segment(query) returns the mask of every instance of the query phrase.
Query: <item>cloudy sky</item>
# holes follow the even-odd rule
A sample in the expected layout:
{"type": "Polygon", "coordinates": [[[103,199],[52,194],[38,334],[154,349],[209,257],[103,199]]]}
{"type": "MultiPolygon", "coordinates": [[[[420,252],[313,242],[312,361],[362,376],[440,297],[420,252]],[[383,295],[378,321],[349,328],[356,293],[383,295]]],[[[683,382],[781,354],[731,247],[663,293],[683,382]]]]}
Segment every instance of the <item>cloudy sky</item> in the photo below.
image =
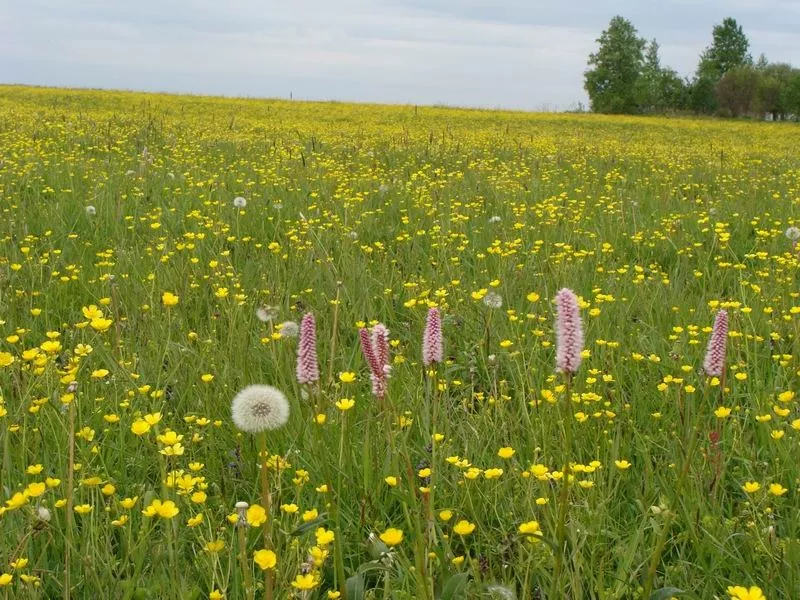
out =
{"type": "Polygon", "coordinates": [[[700,51],[709,44],[713,25],[729,15],[737,19],[749,37],[754,57],[763,52],[772,60],[800,64],[800,0],[561,0],[135,0],[1,0],[0,5],[0,82],[63,86],[115,88],[227,95],[323,99],[558,110],[586,101],[582,78],[588,54],[595,48],[595,40],[613,15],[620,14],[630,19],[643,37],[658,39],[663,62],[685,75],[693,73],[700,51]]]}

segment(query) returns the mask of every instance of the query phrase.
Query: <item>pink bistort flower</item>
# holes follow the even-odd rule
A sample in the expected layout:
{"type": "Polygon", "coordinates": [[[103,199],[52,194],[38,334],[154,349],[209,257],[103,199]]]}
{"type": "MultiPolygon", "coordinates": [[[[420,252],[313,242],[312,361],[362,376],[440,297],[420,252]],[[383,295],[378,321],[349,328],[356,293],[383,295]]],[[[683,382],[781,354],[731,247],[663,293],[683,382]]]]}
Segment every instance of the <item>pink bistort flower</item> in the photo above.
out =
{"type": "Polygon", "coordinates": [[[296,371],[297,379],[300,384],[310,384],[319,381],[319,370],[317,357],[316,342],[315,319],[313,313],[306,313],[301,321],[300,326],[296,371]]]}
{"type": "Polygon", "coordinates": [[[582,360],[582,352],[584,348],[584,340],[582,324],[577,297],[573,291],[566,287],[557,292],[555,299],[557,312],[556,323],[556,366],[558,371],[570,374],[574,374],[578,369],[582,360]]]}

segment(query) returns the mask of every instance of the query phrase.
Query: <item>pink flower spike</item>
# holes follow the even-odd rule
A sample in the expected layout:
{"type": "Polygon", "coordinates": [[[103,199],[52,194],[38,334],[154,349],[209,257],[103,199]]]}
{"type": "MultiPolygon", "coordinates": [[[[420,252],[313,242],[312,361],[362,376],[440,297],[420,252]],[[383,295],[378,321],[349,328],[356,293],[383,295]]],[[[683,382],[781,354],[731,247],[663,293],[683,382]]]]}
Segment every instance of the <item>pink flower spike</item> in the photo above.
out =
{"type": "Polygon", "coordinates": [[[577,296],[569,288],[564,288],[557,292],[555,299],[557,311],[556,324],[556,366],[558,371],[566,373],[573,374],[578,370],[582,360],[582,352],[584,348],[584,337],[577,296]]]}
{"type": "Polygon", "coordinates": [[[384,398],[387,390],[387,381],[391,369],[389,365],[389,331],[384,325],[379,323],[372,328],[371,334],[363,327],[359,332],[362,351],[370,369],[370,376],[373,395],[380,399],[384,398]]]}
{"type": "Polygon", "coordinates": [[[378,370],[382,372],[386,372],[389,365],[389,330],[381,323],[377,323],[372,329],[372,333],[371,340],[373,349],[376,354],[378,370]]]}
{"type": "Polygon", "coordinates": [[[726,346],[728,334],[728,313],[724,310],[719,310],[716,315],[711,334],[708,344],[703,366],[706,373],[709,377],[721,377],[725,368],[726,346]]]}
{"type": "Polygon", "coordinates": [[[375,373],[380,367],[373,343],[368,330],[362,327],[359,331],[359,336],[362,352],[369,367],[371,373],[375,373]]]}
{"type": "Polygon", "coordinates": [[[430,308],[427,315],[425,328],[422,343],[422,355],[423,365],[427,367],[434,363],[441,363],[443,360],[443,339],[441,321],[441,316],[438,308],[430,308]]]}
{"type": "Polygon", "coordinates": [[[297,365],[296,370],[297,379],[300,384],[310,384],[319,381],[319,370],[317,357],[316,342],[315,319],[313,313],[306,313],[301,321],[299,336],[297,365]]]}

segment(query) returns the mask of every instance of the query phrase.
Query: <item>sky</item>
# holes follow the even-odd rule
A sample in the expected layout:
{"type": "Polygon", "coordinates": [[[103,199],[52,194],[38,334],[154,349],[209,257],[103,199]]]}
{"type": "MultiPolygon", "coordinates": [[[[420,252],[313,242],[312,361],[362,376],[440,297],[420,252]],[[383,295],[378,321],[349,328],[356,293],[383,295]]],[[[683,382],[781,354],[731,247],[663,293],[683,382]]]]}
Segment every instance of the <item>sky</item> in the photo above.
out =
{"type": "Polygon", "coordinates": [[[800,64],[800,0],[558,0],[134,0],[0,0],[0,82],[73,87],[89,87],[219,95],[412,104],[433,104],[533,110],[565,110],[589,103],[582,85],[587,58],[596,47],[596,40],[614,14],[630,19],[643,37],[659,41],[662,62],[686,76],[694,72],[700,52],[710,43],[712,26],[728,16],[736,18],[750,39],[753,58],[764,52],[770,60],[800,64]]]}

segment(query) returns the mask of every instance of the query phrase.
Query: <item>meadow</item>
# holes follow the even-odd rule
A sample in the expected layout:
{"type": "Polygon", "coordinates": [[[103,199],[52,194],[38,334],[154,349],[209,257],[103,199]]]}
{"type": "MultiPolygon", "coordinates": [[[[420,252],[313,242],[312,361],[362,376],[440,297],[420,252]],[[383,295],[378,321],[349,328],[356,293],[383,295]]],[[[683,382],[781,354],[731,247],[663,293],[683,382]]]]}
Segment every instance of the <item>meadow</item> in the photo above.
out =
{"type": "Polygon", "coordinates": [[[790,599],[800,597],[800,465],[798,252],[800,188],[799,128],[795,125],[690,119],[616,117],[189,97],[0,87],[0,534],[0,596],[5,598],[246,599],[256,598],[439,599],[790,599]],[[576,293],[585,342],[568,370],[556,370],[556,293],[564,287],[576,293]],[[703,367],[713,325],[722,313],[730,323],[716,343],[727,343],[718,377],[703,367]],[[232,400],[251,384],[242,402],[261,401],[262,422],[232,415],[232,400]]]}

